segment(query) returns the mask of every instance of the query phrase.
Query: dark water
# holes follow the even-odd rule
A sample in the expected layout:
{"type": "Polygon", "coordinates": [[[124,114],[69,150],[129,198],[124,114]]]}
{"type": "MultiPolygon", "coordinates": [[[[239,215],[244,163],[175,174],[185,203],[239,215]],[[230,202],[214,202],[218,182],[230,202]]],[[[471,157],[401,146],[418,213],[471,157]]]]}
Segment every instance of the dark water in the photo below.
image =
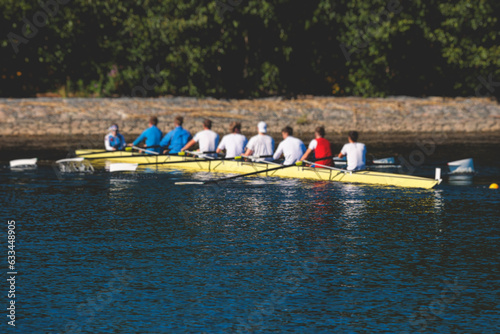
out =
{"type": "MultiPolygon", "coordinates": [[[[16,328],[7,325],[7,282],[3,287],[1,332],[38,333],[238,333],[496,333],[500,324],[499,221],[500,192],[486,187],[500,176],[498,161],[478,166],[479,174],[471,186],[459,186],[446,183],[433,190],[415,190],[270,178],[239,179],[217,186],[175,186],[176,181],[214,177],[205,173],[155,172],[115,175],[99,172],[92,175],[58,175],[48,165],[29,172],[0,169],[3,258],[7,257],[7,219],[16,220],[16,328]]],[[[9,271],[3,261],[2,277],[9,271]]]]}

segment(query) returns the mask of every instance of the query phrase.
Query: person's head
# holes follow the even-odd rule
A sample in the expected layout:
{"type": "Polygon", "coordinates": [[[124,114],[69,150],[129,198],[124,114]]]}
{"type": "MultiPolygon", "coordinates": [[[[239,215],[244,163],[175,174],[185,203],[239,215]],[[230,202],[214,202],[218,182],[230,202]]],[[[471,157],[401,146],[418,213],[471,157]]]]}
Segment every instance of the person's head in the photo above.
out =
{"type": "Polygon", "coordinates": [[[267,132],[267,124],[265,122],[261,121],[262,122],[259,122],[257,126],[258,128],[258,132],[262,134],[268,133],[267,132]]]}
{"type": "Polygon", "coordinates": [[[182,126],[183,122],[183,117],[181,116],[176,116],[174,119],[174,125],[177,126],[182,126]]]}
{"type": "Polygon", "coordinates": [[[230,123],[229,129],[231,133],[240,133],[241,131],[241,124],[242,123],[233,121],[233,122],[230,123]]]}
{"type": "Polygon", "coordinates": [[[325,130],[323,126],[320,126],[315,129],[315,134],[316,138],[324,138],[325,134],[325,130]]]}
{"type": "Polygon", "coordinates": [[[155,116],[151,116],[149,120],[149,122],[150,126],[154,126],[152,125],[156,126],[158,123],[158,118],[155,116]]]}
{"type": "Polygon", "coordinates": [[[287,126],[282,129],[282,134],[283,138],[285,138],[289,136],[292,136],[293,134],[293,129],[289,126],[287,126]]]}
{"type": "Polygon", "coordinates": [[[109,131],[114,135],[116,135],[116,132],[117,134],[119,129],[117,124],[115,124],[111,125],[108,129],[108,131],[109,131]]]}
{"type": "Polygon", "coordinates": [[[348,134],[348,136],[349,140],[353,142],[357,142],[358,138],[358,132],[356,131],[350,131],[348,134]]]}
{"type": "Polygon", "coordinates": [[[204,128],[209,129],[211,129],[212,125],[212,121],[208,119],[205,119],[203,123],[204,128]]]}

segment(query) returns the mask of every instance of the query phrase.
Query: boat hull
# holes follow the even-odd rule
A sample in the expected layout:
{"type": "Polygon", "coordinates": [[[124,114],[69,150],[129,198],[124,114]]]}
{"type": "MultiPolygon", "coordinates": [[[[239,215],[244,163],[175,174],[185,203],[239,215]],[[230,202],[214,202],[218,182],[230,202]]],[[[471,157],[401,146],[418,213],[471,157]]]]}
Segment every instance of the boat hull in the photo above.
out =
{"type": "MultiPolygon", "coordinates": [[[[243,174],[271,169],[277,166],[273,164],[248,162],[231,160],[221,161],[213,161],[182,156],[156,155],[140,155],[134,152],[101,152],[94,150],[78,150],[76,153],[79,157],[92,158],[92,164],[104,164],[108,161],[115,163],[138,163],[140,168],[179,169],[197,171],[243,174]],[[140,164],[151,164],[141,166],[140,164]]],[[[265,172],[259,175],[265,176],[316,180],[379,185],[412,188],[419,188],[430,189],[437,185],[441,181],[409,175],[388,173],[372,171],[362,171],[350,172],[340,171],[322,168],[314,168],[303,166],[292,166],[292,167],[265,172]]]]}

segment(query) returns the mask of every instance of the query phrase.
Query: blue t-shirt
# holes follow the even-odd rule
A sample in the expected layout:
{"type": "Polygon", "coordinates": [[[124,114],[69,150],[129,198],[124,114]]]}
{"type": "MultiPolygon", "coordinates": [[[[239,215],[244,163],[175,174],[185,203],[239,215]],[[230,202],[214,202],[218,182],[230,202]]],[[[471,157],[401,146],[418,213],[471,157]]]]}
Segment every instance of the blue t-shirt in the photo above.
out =
{"type": "MultiPolygon", "coordinates": [[[[149,147],[155,146],[159,146],[162,136],[162,132],[154,125],[153,125],[149,127],[149,128],[142,132],[142,133],[133,143],[134,146],[136,146],[142,142],[145,139],[146,146],[149,147]]],[[[148,150],[154,151],[160,153],[162,148],[158,147],[154,147],[156,148],[151,148],[148,150]]]]}
{"type": "Polygon", "coordinates": [[[169,153],[177,153],[181,151],[181,150],[188,142],[192,137],[189,131],[186,130],[180,126],[178,126],[171,131],[161,140],[160,145],[161,146],[169,149],[169,153]]]}

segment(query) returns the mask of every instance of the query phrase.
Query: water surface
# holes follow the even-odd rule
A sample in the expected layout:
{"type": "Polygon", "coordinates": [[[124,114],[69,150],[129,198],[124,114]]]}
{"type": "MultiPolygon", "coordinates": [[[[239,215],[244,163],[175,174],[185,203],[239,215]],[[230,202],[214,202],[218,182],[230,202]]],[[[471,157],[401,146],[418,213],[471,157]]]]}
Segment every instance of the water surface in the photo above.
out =
{"type": "MultiPolygon", "coordinates": [[[[6,220],[16,219],[17,261],[16,328],[8,327],[4,316],[2,327],[18,333],[403,333],[495,333],[500,323],[498,296],[499,292],[499,217],[500,193],[487,188],[500,174],[497,160],[490,163],[478,163],[478,175],[470,186],[461,186],[445,183],[433,190],[405,189],[274,178],[254,178],[234,180],[220,185],[176,186],[174,182],[218,177],[210,174],[150,170],[134,174],[111,174],[101,171],[85,175],[60,175],[44,164],[35,170],[12,171],[7,168],[0,169],[3,233],[7,233],[6,220]]],[[[5,292],[1,300],[5,307],[8,302],[5,292]]],[[[434,173],[423,169],[418,173],[434,173]]]]}

